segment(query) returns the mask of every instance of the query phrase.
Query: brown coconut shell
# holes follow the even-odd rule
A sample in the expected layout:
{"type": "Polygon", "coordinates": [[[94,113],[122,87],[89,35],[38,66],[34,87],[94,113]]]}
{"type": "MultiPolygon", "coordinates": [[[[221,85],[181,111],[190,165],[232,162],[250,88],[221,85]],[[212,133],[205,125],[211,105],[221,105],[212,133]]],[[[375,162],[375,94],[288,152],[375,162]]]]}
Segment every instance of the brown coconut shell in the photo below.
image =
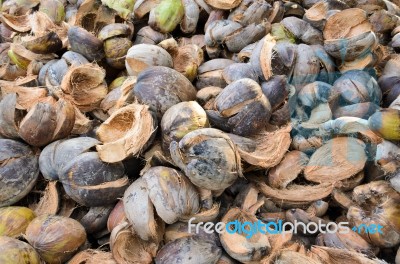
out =
{"type": "Polygon", "coordinates": [[[86,112],[94,110],[99,106],[101,102],[107,94],[108,91],[107,86],[104,80],[105,76],[105,70],[98,66],[94,64],[85,64],[75,67],[70,67],[68,71],[65,75],[62,80],[61,87],[64,98],[73,104],[81,111],[86,112]]]}
{"type": "Polygon", "coordinates": [[[301,207],[306,206],[313,202],[324,198],[331,194],[334,186],[329,183],[324,183],[317,185],[304,185],[290,184],[287,188],[283,189],[275,189],[269,186],[261,180],[256,180],[255,183],[259,189],[266,197],[270,197],[273,202],[286,208],[301,207]]]}
{"type": "Polygon", "coordinates": [[[365,144],[358,139],[346,137],[338,137],[329,141],[318,149],[316,151],[311,157],[309,162],[304,171],[304,176],[307,180],[318,183],[331,183],[349,178],[359,172],[364,168],[367,158],[365,151],[365,144]]]}
{"type": "Polygon", "coordinates": [[[158,245],[153,242],[147,242],[139,238],[136,234],[132,232],[127,222],[124,222],[114,228],[111,234],[110,241],[111,250],[113,258],[115,259],[117,263],[135,263],[148,264],[152,263],[158,249],[158,245]]]}
{"type": "Polygon", "coordinates": [[[156,130],[156,122],[148,106],[137,104],[131,104],[115,111],[103,124],[101,124],[96,133],[100,141],[102,141],[103,145],[97,145],[96,148],[99,154],[100,159],[106,162],[116,162],[121,161],[131,156],[137,156],[151,141],[153,134],[156,130]]]}
{"type": "Polygon", "coordinates": [[[116,260],[113,257],[111,252],[102,251],[100,250],[89,249],[82,251],[77,254],[71,259],[70,259],[68,263],[71,264],[100,264],[98,263],[107,264],[117,264],[116,260]]]}
{"type": "Polygon", "coordinates": [[[270,168],[275,166],[279,164],[289,148],[291,141],[290,133],[291,129],[291,126],[286,126],[271,132],[263,132],[252,138],[256,143],[257,148],[253,151],[249,152],[244,149],[238,148],[240,156],[243,160],[249,164],[259,167],[264,168],[270,168]]]}
{"type": "Polygon", "coordinates": [[[281,189],[286,188],[288,184],[298,177],[298,176],[304,169],[308,163],[309,159],[307,155],[302,152],[294,150],[286,154],[280,163],[276,166],[271,169],[268,174],[268,182],[270,186],[274,188],[281,189]]]}
{"type": "Polygon", "coordinates": [[[61,203],[61,195],[58,189],[58,185],[60,184],[56,181],[49,181],[40,199],[37,204],[32,204],[31,206],[37,216],[45,215],[47,214],[51,214],[55,215],[59,211],[61,203]]]}

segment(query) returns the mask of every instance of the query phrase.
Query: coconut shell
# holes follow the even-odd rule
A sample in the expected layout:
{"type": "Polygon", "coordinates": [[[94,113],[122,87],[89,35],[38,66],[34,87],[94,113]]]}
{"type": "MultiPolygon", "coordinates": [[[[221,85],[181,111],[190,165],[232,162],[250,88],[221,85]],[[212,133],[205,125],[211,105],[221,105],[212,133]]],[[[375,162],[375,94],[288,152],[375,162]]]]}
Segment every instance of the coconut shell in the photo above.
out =
{"type": "Polygon", "coordinates": [[[177,166],[183,170],[185,174],[196,186],[209,190],[221,190],[228,187],[242,174],[239,155],[235,146],[229,137],[221,131],[213,128],[202,128],[191,132],[185,135],[179,142],[173,141],[170,145],[170,150],[172,158],[177,166]]]}
{"type": "Polygon", "coordinates": [[[163,116],[161,123],[162,138],[163,144],[163,148],[165,151],[169,151],[169,146],[172,141],[178,141],[182,139],[186,134],[190,132],[200,128],[209,127],[209,124],[206,113],[203,109],[197,102],[193,101],[187,102],[182,102],[175,105],[168,109],[163,116]]]}
{"type": "Polygon", "coordinates": [[[61,194],[58,188],[60,184],[56,181],[49,181],[38,203],[32,205],[34,211],[37,216],[45,215],[50,214],[54,215],[57,214],[61,206],[61,194]]]}
{"type": "Polygon", "coordinates": [[[6,207],[0,208],[0,236],[17,237],[24,233],[26,229],[29,224],[36,216],[34,212],[30,209],[26,207],[14,206],[10,206],[6,207]]]}
{"type": "Polygon", "coordinates": [[[277,204],[281,205],[286,208],[295,208],[304,206],[308,205],[312,202],[322,199],[328,196],[332,192],[333,188],[332,184],[328,183],[324,183],[319,185],[296,185],[294,184],[290,185],[285,189],[276,189],[272,188],[265,183],[261,181],[257,180],[256,185],[265,196],[268,197],[277,204]]]}
{"type": "Polygon", "coordinates": [[[173,169],[161,166],[157,166],[149,169],[142,177],[147,182],[149,197],[153,204],[158,214],[167,224],[171,224],[177,221],[182,216],[187,216],[196,213],[199,209],[199,199],[197,191],[188,179],[181,173],[173,169]]]}
{"type": "Polygon", "coordinates": [[[227,59],[213,59],[202,64],[198,69],[198,74],[197,78],[196,87],[199,90],[209,86],[214,86],[224,88],[227,84],[223,77],[223,70],[228,66],[234,63],[234,61],[227,59]]]}
{"type": "Polygon", "coordinates": [[[0,207],[8,206],[13,204],[20,200],[29,193],[36,183],[39,173],[38,158],[38,154],[31,150],[29,146],[20,142],[8,139],[0,139],[0,194],[0,207]]]}
{"type": "Polygon", "coordinates": [[[143,178],[139,178],[130,185],[126,190],[123,199],[124,207],[126,216],[134,231],[140,238],[146,241],[155,241],[156,244],[162,239],[162,235],[164,230],[164,223],[159,217],[154,214],[154,208],[149,196],[148,192],[148,188],[146,182],[143,178]]]}
{"type": "MultiPolygon", "coordinates": [[[[228,233],[224,227],[222,234],[220,232],[220,237],[221,243],[226,252],[232,257],[237,260],[243,262],[257,261],[270,252],[271,246],[267,235],[258,232],[254,234],[250,239],[246,238],[247,234],[235,232],[233,233],[228,233]]],[[[238,208],[231,208],[220,221],[226,223],[237,220],[243,224],[243,223],[247,221],[255,224],[258,220],[255,216],[251,214],[241,210],[238,208]]]]}
{"type": "Polygon", "coordinates": [[[173,224],[168,226],[164,235],[164,239],[165,243],[168,243],[177,239],[185,237],[192,237],[194,236],[202,238],[204,240],[208,240],[213,242],[217,245],[220,245],[219,241],[219,237],[217,233],[213,233],[207,234],[209,233],[205,232],[204,227],[200,227],[197,232],[194,228],[190,230],[192,233],[187,232],[189,231],[188,224],[186,223],[181,222],[177,222],[173,224]]]}
{"type": "Polygon", "coordinates": [[[354,250],[365,254],[369,254],[373,253],[374,248],[357,233],[351,230],[347,234],[337,232],[335,233],[320,233],[317,238],[317,245],[335,248],[342,248],[350,250],[354,250]]]}
{"type": "Polygon", "coordinates": [[[0,102],[0,135],[7,138],[19,138],[18,132],[18,128],[17,124],[22,120],[23,116],[21,112],[17,110],[16,111],[17,96],[16,92],[11,94],[7,95],[6,94],[0,102]]]}
{"type": "Polygon", "coordinates": [[[194,0],[185,0],[184,2],[183,0],[184,15],[180,24],[180,27],[183,33],[194,33],[196,29],[200,14],[200,8],[194,0]]]}
{"type": "Polygon", "coordinates": [[[139,44],[133,46],[128,50],[126,58],[125,65],[129,75],[136,76],[145,69],[151,66],[163,66],[171,68],[173,67],[173,62],[172,58],[168,52],[162,48],[158,46],[149,44],[139,44]]]}
{"type": "Polygon", "coordinates": [[[106,95],[108,91],[107,86],[104,80],[105,76],[105,70],[96,65],[92,64],[87,64],[75,67],[70,67],[68,71],[63,78],[61,84],[61,88],[66,100],[67,100],[76,106],[80,110],[84,112],[92,111],[98,107],[106,95]]]}
{"type": "Polygon", "coordinates": [[[345,261],[349,263],[366,264],[383,264],[384,262],[378,259],[372,259],[361,253],[356,252],[343,249],[327,247],[313,246],[311,249],[311,253],[313,253],[313,258],[319,260],[323,263],[327,263],[338,264],[343,262],[341,261],[345,261]]]}
{"type": "Polygon", "coordinates": [[[123,202],[123,200],[120,200],[115,206],[110,213],[107,222],[107,228],[109,232],[112,232],[113,229],[124,221],[127,220],[126,217],[123,202]]]}
{"type": "Polygon", "coordinates": [[[99,250],[87,249],[76,254],[73,258],[69,260],[68,264],[83,264],[81,263],[88,264],[95,264],[99,263],[110,264],[117,264],[117,263],[114,259],[111,252],[108,252],[99,250]]]}
{"type": "Polygon", "coordinates": [[[127,158],[127,157],[136,156],[150,144],[154,136],[153,134],[156,130],[156,121],[153,117],[147,106],[136,104],[130,104],[114,112],[104,123],[100,125],[96,132],[98,138],[102,141],[103,145],[97,145],[96,148],[102,161],[111,163],[121,161],[127,158]]]}
{"type": "Polygon", "coordinates": [[[29,19],[29,14],[28,14],[17,16],[5,13],[0,14],[0,21],[6,25],[9,28],[14,31],[19,32],[27,32],[31,30],[31,25],[29,19]]]}
{"type": "Polygon", "coordinates": [[[85,230],[79,222],[70,218],[52,215],[44,215],[36,218],[28,225],[25,236],[28,241],[37,251],[40,255],[42,259],[48,263],[63,263],[72,257],[77,250],[86,240],[86,235],[85,230]]]}
{"type": "Polygon", "coordinates": [[[128,177],[124,175],[124,167],[121,162],[113,163],[106,163],[100,160],[98,153],[94,152],[86,152],[74,158],[59,170],[59,177],[67,194],[73,199],[82,205],[91,206],[102,206],[114,203],[118,198],[122,196],[129,183],[128,177]]]}
{"type": "Polygon", "coordinates": [[[105,55],[103,48],[103,41],[100,40],[92,34],[83,28],[75,26],[69,28],[68,33],[68,38],[71,48],[71,50],[79,53],[86,57],[90,61],[101,60],[105,55]]]}
{"type": "Polygon", "coordinates": [[[253,151],[248,151],[244,149],[239,148],[240,157],[248,164],[263,168],[270,168],[275,166],[279,164],[287,151],[290,145],[291,141],[290,135],[291,127],[287,126],[272,132],[263,132],[258,135],[254,136],[253,140],[256,142],[256,149],[253,151]]]}
{"type": "Polygon", "coordinates": [[[229,10],[234,8],[238,6],[241,2],[240,0],[231,0],[227,1],[217,0],[206,0],[206,3],[212,7],[216,9],[229,10]]]}
{"type": "Polygon", "coordinates": [[[106,228],[108,218],[113,208],[110,204],[107,206],[90,207],[89,211],[82,217],[79,221],[85,229],[87,234],[94,234],[103,230],[106,228]]]}
{"type": "Polygon", "coordinates": [[[298,151],[292,151],[287,153],[279,164],[271,169],[268,174],[268,181],[270,186],[274,188],[281,189],[286,188],[288,184],[294,180],[301,173],[308,163],[309,159],[307,155],[302,152],[298,151]]]}
{"type": "Polygon", "coordinates": [[[284,18],[281,22],[281,24],[293,34],[296,38],[301,40],[306,44],[312,45],[315,44],[322,44],[323,42],[323,37],[320,31],[311,26],[308,22],[299,18],[292,16],[291,16],[284,18]]]}
{"type": "Polygon", "coordinates": [[[36,252],[34,248],[27,243],[10,237],[4,236],[0,236],[0,261],[3,263],[23,263],[40,264],[41,260],[38,253],[36,252]]]}
{"type": "Polygon", "coordinates": [[[329,141],[317,150],[311,157],[304,171],[304,175],[307,180],[318,183],[331,183],[337,181],[346,179],[358,173],[364,168],[367,157],[365,151],[365,144],[361,141],[353,138],[345,137],[338,137],[340,138],[335,138],[329,141]]]}
{"type": "Polygon", "coordinates": [[[205,240],[198,236],[194,236],[190,237],[185,237],[179,238],[168,243],[162,247],[155,258],[155,262],[161,264],[176,264],[180,263],[195,264],[216,264],[221,255],[221,249],[212,242],[213,241],[205,240]]]}
{"type": "Polygon", "coordinates": [[[169,68],[161,66],[153,66],[146,69],[140,73],[133,91],[134,94],[140,102],[149,105],[151,110],[155,111],[157,116],[160,120],[167,109],[176,104],[183,101],[188,101],[195,100],[196,96],[196,90],[187,78],[179,72],[169,68]]]}
{"type": "Polygon", "coordinates": [[[111,250],[113,258],[115,259],[117,263],[139,263],[148,264],[152,263],[158,249],[158,244],[141,240],[138,236],[129,229],[129,225],[125,222],[124,222],[114,228],[111,234],[110,241],[111,250]]]}

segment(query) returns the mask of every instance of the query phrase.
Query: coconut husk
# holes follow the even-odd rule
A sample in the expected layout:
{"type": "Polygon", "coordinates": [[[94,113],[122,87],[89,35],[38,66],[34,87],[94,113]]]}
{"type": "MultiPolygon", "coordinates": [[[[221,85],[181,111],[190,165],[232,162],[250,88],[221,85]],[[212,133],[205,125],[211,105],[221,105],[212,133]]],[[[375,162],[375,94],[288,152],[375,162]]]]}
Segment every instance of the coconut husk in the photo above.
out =
{"type": "Polygon", "coordinates": [[[209,222],[215,221],[219,215],[220,211],[220,204],[218,203],[213,203],[210,209],[202,209],[198,212],[189,216],[184,216],[180,217],[180,220],[183,221],[187,222],[192,218],[194,217],[196,219],[192,221],[192,223],[209,222]]]}
{"type": "MultiPolygon", "coordinates": [[[[267,235],[260,233],[255,233],[250,239],[246,238],[246,234],[242,233],[228,233],[225,228],[221,234],[220,232],[220,240],[222,245],[228,254],[237,260],[247,263],[248,262],[261,260],[263,256],[271,251],[271,246],[267,235]]],[[[255,215],[237,208],[232,208],[227,212],[221,220],[221,222],[226,223],[237,220],[241,223],[243,223],[247,221],[253,223],[257,222],[258,220],[255,215]]]]}
{"type": "Polygon", "coordinates": [[[332,197],[334,203],[342,208],[347,209],[354,205],[354,203],[349,195],[339,189],[337,189],[335,188],[332,192],[331,198],[332,197]]]}
{"type": "Polygon", "coordinates": [[[117,263],[113,257],[111,252],[107,252],[100,250],[88,249],[83,251],[82,251],[77,254],[71,259],[70,259],[68,263],[71,264],[117,264],[117,263]]]}
{"type": "Polygon", "coordinates": [[[206,3],[212,7],[213,7],[216,9],[229,10],[234,8],[238,6],[241,2],[240,0],[205,0],[206,3]]]}
{"type": "Polygon", "coordinates": [[[72,107],[74,107],[75,117],[75,121],[74,126],[71,132],[73,134],[84,134],[89,132],[89,131],[92,127],[93,122],[75,106],[72,107]]]}
{"type": "Polygon", "coordinates": [[[121,200],[120,199],[111,212],[108,218],[107,224],[107,228],[109,232],[112,232],[113,229],[121,223],[125,221],[127,221],[124,209],[123,201],[121,200]]]}
{"type": "Polygon", "coordinates": [[[17,16],[12,15],[4,13],[0,13],[0,21],[11,30],[19,32],[27,32],[31,30],[31,26],[29,18],[31,16],[28,14],[17,16]]]}
{"type": "Polygon", "coordinates": [[[110,24],[115,23],[115,19],[116,13],[115,11],[100,4],[100,2],[93,0],[85,0],[79,7],[76,14],[75,18],[73,22],[73,25],[82,27],[88,31],[96,33],[100,30],[106,25],[110,24]]]}
{"type": "Polygon", "coordinates": [[[275,166],[279,164],[289,148],[291,141],[290,133],[291,129],[290,125],[281,128],[277,130],[270,132],[263,132],[257,135],[252,138],[256,144],[256,148],[253,152],[248,152],[247,150],[242,148],[238,145],[238,149],[241,157],[244,161],[251,165],[263,168],[270,168],[275,166]]]}
{"type": "Polygon", "coordinates": [[[102,141],[103,145],[97,145],[96,148],[99,154],[100,159],[106,162],[116,162],[121,161],[130,156],[137,156],[150,143],[156,128],[156,122],[149,110],[148,106],[137,104],[131,104],[116,111],[98,128],[97,133],[98,138],[102,141]]]}
{"type": "Polygon", "coordinates": [[[337,137],[329,141],[318,149],[316,151],[311,157],[304,171],[304,176],[307,180],[318,183],[331,183],[342,180],[347,179],[361,171],[364,167],[367,160],[367,156],[365,150],[366,145],[360,140],[348,137],[337,137]]]}
{"type": "Polygon", "coordinates": [[[280,205],[284,208],[290,208],[303,207],[308,205],[313,202],[324,198],[331,194],[334,187],[334,185],[330,183],[322,183],[318,185],[304,185],[290,184],[287,188],[283,189],[275,189],[269,186],[262,180],[257,178],[251,180],[254,180],[257,187],[263,195],[264,194],[267,198],[271,198],[272,201],[278,205],[280,205]]]}
{"type": "Polygon", "coordinates": [[[153,145],[149,150],[145,152],[144,157],[146,163],[145,167],[141,170],[140,175],[142,175],[152,167],[157,166],[177,167],[176,166],[173,161],[169,155],[170,154],[163,151],[161,142],[157,141],[152,144],[153,145]]]}
{"type": "Polygon", "coordinates": [[[108,93],[106,97],[103,100],[100,105],[100,109],[108,114],[107,119],[113,112],[134,101],[134,98],[130,98],[132,97],[132,93],[131,92],[133,89],[137,79],[135,76],[129,76],[122,84],[121,86],[115,89],[108,93]]]}
{"type": "Polygon", "coordinates": [[[279,164],[271,169],[268,174],[268,182],[271,187],[278,189],[286,188],[288,184],[297,178],[298,176],[304,169],[308,163],[309,159],[307,155],[300,151],[295,150],[287,153],[279,164]]]}
{"type": "Polygon", "coordinates": [[[86,64],[75,67],[70,67],[68,71],[63,78],[61,85],[62,92],[64,97],[78,108],[81,112],[88,112],[94,110],[99,107],[101,101],[104,99],[108,92],[107,86],[104,80],[105,76],[105,70],[94,64],[86,64]]]}
{"type": "Polygon", "coordinates": [[[43,194],[38,203],[30,205],[30,206],[37,216],[45,215],[47,214],[51,214],[56,215],[59,210],[61,201],[60,200],[60,196],[61,196],[58,189],[58,182],[56,181],[50,181],[47,185],[45,190],[44,190],[43,194]]]}
{"type": "Polygon", "coordinates": [[[129,226],[127,222],[124,222],[114,228],[111,234],[110,241],[111,250],[113,258],[115,259],[117,263],[134,264],[148,264],[152,263],[158,249],[158,245],[152,242],[147,242],[140,239],[137,235],[133,233],[129,226]]]}
{"type": "Polygon", "coordinates": [[[146,182],[141,178],[139,178],[128,187],[125,192],[123,200],[125,211],[126,216],[134,231],[140,238],[146,241],[155,241],[157,244],[162,238],[163,233],[165,225],[163,221],[155,213],[154,207],[149,197],[148,192],[148,188],[146,182]],[[138,214],[141,217],[137,217],[138,214]]]}
{"type": "Polygon", "coordinates": [[[7,138],[19,138],[18,131],[18,126],[17,124],[21,121],[23,117],[23,113],[19,111],[15,111],[16,107],[17,95],[14,93],[7,95],[0,101],[0,135],[1,135],[7,138]]]}
{"type": "Polygon", "coordinates": [[[63,48],[67,48],[68,42],[67,32],[70,25],[65,22],[61,22],[59,25],[55,24],[49,16],[43,12],[37,11],[30,16],[29,21],[32,28],[32,32],[34,36],[39,37],[40,37],[44,36],[50,32],[55,32],[62,42],[62,46],[63,48]]]}
{"type": "Polygon", "coordinates": [[[365,32],[372,31],[372,27],[368,20],[366,12],[364,10],[357,8],[350,8],[342,11],[329,17],[327,21],[323,31],[324,39],[328,40],[335,39],[342,39],[351,37],[365,32]]]}
{"type": "Polygon", "coordinates": [[[309,254],[312,258],[319,261],[324,264],[340,264],[344,263],[361,264],[386,264],[386,262],[382,260],[369,258],[364,254],[353,251],[348,250],[329,247],[311,246],[311,254],[309,254]]]}
{"type": "Polygon", "coordinates": [[[11,49],[13,53],[29,61],[48,61],[57,58],[57,55],[53,54],[38,54],[31,51],[27,49],[22,45],[20,44],[12,43],[10,46],[10,51],[11,49]]]}
{"type": "Polygon", "coordinates": [[[14,85],[4,85],[0,82],[2,94],[4,96],[8,94],[15,93],[17,94],[17,99],[15,108],[21,110],[27,110],[31,108],[40,98],[43,98],[47,96],[47,91],[45,88],[31,87],[26,87],[14,85]]]}

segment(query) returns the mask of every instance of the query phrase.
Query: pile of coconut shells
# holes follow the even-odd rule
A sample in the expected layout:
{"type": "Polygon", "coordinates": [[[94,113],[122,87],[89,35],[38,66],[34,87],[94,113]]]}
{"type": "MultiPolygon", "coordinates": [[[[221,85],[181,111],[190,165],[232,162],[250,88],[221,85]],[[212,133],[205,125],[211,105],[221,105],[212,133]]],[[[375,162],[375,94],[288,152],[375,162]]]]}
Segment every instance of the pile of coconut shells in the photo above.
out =
{"type": "Polygon", "coordinates": [[[141,264],[225,264],[242,263],[285,264],[400,263],[400,53],[400,0],[294,0],[290,1],[244,0],[2,0],[0,19],[0,263],[141,264]],[[316,231],[300,228],[295,232],[253,232],[236,232],[228,228],[210,233],[210,226],[221,222],[310,224],[347,223],[349,228],[362,226],[380,230],[316,231]]]}

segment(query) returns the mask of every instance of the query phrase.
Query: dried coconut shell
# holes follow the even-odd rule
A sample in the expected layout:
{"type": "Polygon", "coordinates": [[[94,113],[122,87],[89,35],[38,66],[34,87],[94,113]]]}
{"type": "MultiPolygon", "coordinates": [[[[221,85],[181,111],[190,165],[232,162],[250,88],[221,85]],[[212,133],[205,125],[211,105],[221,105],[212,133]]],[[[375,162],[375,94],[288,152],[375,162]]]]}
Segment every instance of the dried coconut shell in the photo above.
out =
{"type": "Polygon", "coordinates": [[[229,10],[234,8],[238,6],[242,1],[243,0],[205,0],[206,3],[212,7],[216,9],[229,10]]]}
{"type": "Polygon", "coordinates": [[[19,111],[15,111],[17,99],[17,95],[14,93],[5,96],[0,102],[0,135],[7,138],[15,138],[13,139],[19,138],[18,132],[18,128],[17,124],[22,120],[23,114],[19,111]]]}
{"type": "Polygon", "coordinates": [[[72,104],[62,99],[61,99],[56,102],[52,97],[42,98],[47,101],[40,101],[32,107],[19,124],[19,136],[32,146],[44,146],[53,141],[68,136],[73,128],[75,121],[75,115],[72,104]]]}
{"type": "Polygon", "coordinates": [[[256,143],[257,148],[252,152],[242,149],[238,146],[239,153],[241,158],[247,163],[258,167],[265,168],[270,168],[275,166],[279,164],[289,148],[291,141],[290,133],[291,129],[291,126],[286,126],[271,132],[263,132],[252,138],[256,143]]]}
{"type": "Polygon", "coordinates": [[[159,46],[155,45],[147,44],[139,44],[131,47],[128,51],[126,55],[126,59],[125,64],[128,74],[133,76],[137,76],[141,72],[147,68],[151,66],[164,66],[172,68],[174,64],[171,55],[164,49],[159,46]]]}
{"type": "Polygon", "coordinates": [[[268,174],[268,182],[270,186],[274,188],[281,189],[286,188],[289,183],[296,179],[298,175],[302,172],[308,163],[309,159],[307,155],[300,151],[295,150],[286,154],[280,163],[276,166],[271,169],[268,174]]]}
{"type": "Polygon", "coordinates": [[[141,170],[140,174],[141,176],[146,172],[152,167],[159,166],[173,167],[175,166],[173,161],[169,155],[169,153],[164,152],[162,148],[161,142],[157,141],[152,144],[152,146],[149,150],[145,152],[144,157],[146,163],[145,167],[141,170]]]}
{"type": "Polygon", "coordinates": [[[317,185],[301,185],[293,184],[289,185],[286,189],[275,189],[269,186],[261,180],[256,180],[256,185],[259,189],[261,193],[265,195],[267,198],[271,198],[272,201],[278,205],[282,206],[285,208],[301,207],[306,206],[313,202],[324,198],[331,194],[334,187],[331,183],[324,183],[317,185]]]}
{"type": "Polygon", "coordinates": [[[71,132],[73,134],[84,134],[88,132],[92,127],[92,121],[87,117],[74,105],[75,121],[73,128],[71,132]]]}
{"type": "Polygon", "coordinates": [[[274,257],[274,263],[277,264],[295,264],[299,263],[316,264],[321,264],[323,263],[310,257],[306,255],[301,252],[291,251],[293,250],[286,250],[284,249],[279,251],[279,253],[275,254],[274,257]]]}
{"type": "Polygon", "coordinates": [[[37,216],[45,215],[47,214],[51,214],[56,215],[60,208],[61,199],[61,195],[58,189],[58,182],[56,181],[49,181],[44,191],[42,196],[37,204],[32,204],[31,206],[37,216]]]}
{"type": "Polygon", "coordinates": [[[203,208],[198,212],[194,214],[189,215],[180,217],[180,220],[183,221],[188,222],[190,219],[194,217],[195,219],[191,222],[194,223],[207,222],[211,222],[215,221],[218,217],[220,212],[220,204],[218,203],[213,203],[210,209],[205,209],[203,208]]]}
{"type": "Polygon", "coordinates": [[[102,161],[109,162],[116,162],[121,161],[131,156],[137,156],[150,143],[154,136],[153,135],[156,130],[156,121],[149,109],[147,105],[131,104],[115,111],[103,124],[101,124],[96,133],[100,141],[102,141],[103,145],[97,145],[96,148],[102,161]]]}
{"type": "Polygon", "coordinates": [[[365,254],[373,254],[374,248],[366,241],[356,232],[355,232],[351,230],[347,233],[342,233],[338,232],[332,233],[320,233],[317,237],[316,244],[320,246],[326,246],[336,248],[341,248],[351,250],[356,250],[357,252],[361,252],[365,254]]]}
{"type": "Polygon", "coordinates": [[[147,242],[139,238],[136,234],[132,232],[127,222],[124,222],[114,228],[111,234],[110,241],[111,250],[113,258],[115,259],[117,263],[134,264],[149,264],[153,263],[153,259],[155,256],[158,249],[158,244],[151,242],[147,242]]]}
{"type": "Polygon", "coordinates": [[[110,91],[107,95],[102,101],[100,105],[100,109],[105,113],[103,122],[115,111],[130,103],[133,103],[134,99],[131,92],[135,86],[137,78],[134,76],[128,76],[120,86],[110,91]]]}
{"type": "Polygon", "coordinates": [[[354,133],[358,133],[362,136],[365,141],[375,144],[379,144],[384,140],[378,136],[369,128],[367,120],[355,117],[343,116],[345,117],[341,117],[331,120],[320,125],[320,132],[324,134],[325,133],[333,133],[337,135],[348,135],[354,133]]]}
{"type": "Polygon", "coordinates": [[[361,253],[355,251],[351,251],[343,249],[328,247],[313,246],[311,249],[311,257],[316,260],[320,261],[320,263],[327,264],[340,264],[344,263],[361,264],[385,264],[386,262],[382,260],[376,259],[372,259],[361,253]]]}
{"type": "Polygon", "coordinates": [[[197,236],[205,240],[209,240],[213,242],[217,245],[220,246],[219,237],[217,233],[209,233],[205,232],[204,227],[205,226],[201,226],[198,230],[197,232],[195,228],[190,229],[191,232],[189,232],[189,227],[187,223],[179,222],[177,222],[173,224],[168,226],[164,235],[164,241],[165,243],[169,243],[171,241],[184,237],[188,237],[197,236]]]}
{"type": "Polygon", "coordinates": [[[364,168],[367,158],[365,151],[365,143],[358,139],[347,137],[337,137],[329,141],[318,149],[316,151],[311,157],[304,171],[304,176],[307,180],[318,183],[331,183],[349,178],[359,172],[364,168]]]}
{"type": "MultiPolygon", "coordinates": [[[[228,233],[225,228],[224,228],[220,236],[221,243],[223,247],[230,256],[239,261],[247,263],[253,261],[257,261],[270,252],[271,248],[267,235],[259,232],[255,233],[250,239],[246,238],[247,234],[241,233],[228,233]]],[[[244,211],[238,208],[232,208],[227,212],[221,220],[221,222],[226,223],[237,220],[242,224],[247,221],[255,224],[258,220],[255,215],[244,211]]]]}
{"type": "Polygon", "coordinates": [[[1,14],[0,15],[0,21],[11,30],[19,32],[27,32],[31,30],[30,17],[30,15],[28,14],[17,16],[12,15],[4,13],[3,13],[1,14]]]}
{"type": "Polygon", "coordinates": [[[197,190],[187,177],[180,172],[171,168],[161,166],[157,166],[149,169],[142,177],[145,181],[147,185],[149,197],[155,208],[158,214],[167,224],[171,224],[179,220],[180,216],[187,216],[198,212],[199,208],[199,198],[197,190]]]}
{"type": "Polygon", "coordinates": [[[71,264],[117,264],[117,263],[114,259],[111,252],[107,252],[99,250],[89,249],[82,251],[77,254],[71,259],[70,259],[68,263],[71,264]]]}
{"type": "Polygon", "coordinates": [[[328,40],[335,39],[342,39],[351,37],[365,32],[372,31],[372,26],[369,22],[367,17],[367,13],[363,10],[358,8],[349,8],[351,9],[346,9],[329,17],[327,21],[323,31],[324,39],[328,40]]]}
{"type": "Polygon", "coordinates": [[[22,110],[26,110],[31,108],[39,99],[47,96],[47,91],[45,88],[33,87],[26,87],[15,85],[8,84],[4,81],[0,81],[1,91],[3,96],[8,95],[6,94],[16,93],[17,95],[15,108],[22,110]]]}
{"type": "Polygon", "coordinates": [[[121,200],[119,200],[117,204],[115,206],[110,213],[110,214],[107,221],[107,228],[109,232],[112,232],[113,229],[121,223],[125,221],[127,221],[124,208],[123,201],[121,200]]]}
{"type": "Polygon", "coordinates": [[[157,244],[162,238],[164,227],[164,222],[155,214],[153,205],[149,197],[147,183],[143,178],[139,178],[128,187],[125,192],[123,199],[124,207],[126,216],[134,231],[137,236],[146,241],[155,241],[157,244]]]}
{"type": "Polygon", "coordinates": [[[160,264],[177,264],[181,263],[190,264],[216,264],[222,253],[222,250],[212,241],[203,238],[199,236],[192,236],[190,237],[185,237],[179,238],[170,242],[163,246],[157,254],[155,261],[155,263],[160,264]]]}
{"type": "Polygon", "coordinates": [[[98,66],[94,64],[85,64],[75,67],[70,67],[68,71],[65,75],[62,80],[61,87],[65,99],[69,101],[73,104],[81,111],[86,112],[91,111],[97,108],[105,97],[108,91],[107,86],[104,79],[105,77],[105,70],[98,66]]]}

